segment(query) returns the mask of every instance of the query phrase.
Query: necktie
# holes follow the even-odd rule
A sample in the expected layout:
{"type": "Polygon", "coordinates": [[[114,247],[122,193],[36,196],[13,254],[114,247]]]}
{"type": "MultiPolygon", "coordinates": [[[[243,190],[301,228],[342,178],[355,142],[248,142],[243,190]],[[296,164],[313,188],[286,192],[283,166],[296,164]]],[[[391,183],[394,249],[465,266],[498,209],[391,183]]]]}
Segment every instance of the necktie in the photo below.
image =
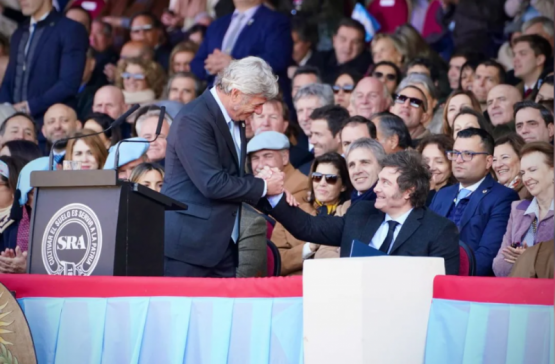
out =
{"type": "Polygon", "coordinates": [[[463,188],[463,189],[460,190],[457,196],[457,199],[455,205],[459,205],[458,204],[462,199],[464,199],[470,195],[471,191],[463,188]]]}
{"type": "Polygon", "coordinates": [[[524,94],[523,98],[525,99],[532,93],[533,89],[531,88],[527,89],[524,93],[524,94]]]}
{"type": "Polygon", "coordinates": [[[16,245],[19,246],[21,251],[23,252],[28,250],[29,237],[30,227],[30,222],[29,215],[24,205],[23,210],[22,219],[21,219],[18,227],[16,241],[16,245]]]}
{"type": "Polygon", "coordinates": [[[31,46],[32,42],[35,32],[37,24],[35,23],[33,24],[32,24],[30,32],[29,37],[27,44],[25,48],[25,56],[27,57],[29,49],[31,46]]]}
{"type": "Polygon", "coordinates": [[[387,254],[388,254],[393,241],[395,229],[399,223],[395,221],[391,220],[387,221],[389,228],[386,238],[380,247],[379,250],[387,254]]]}
{"type": "Polygon", "coordinates": [[[234,27],[231,29],[224,49],[224,53],[228,54],[232,54],[231,53],[238,38],[240,31],[242,27],[242,23],[245,16],[245,14],[239,13],[238,13],[235,19],[234,27]]]}

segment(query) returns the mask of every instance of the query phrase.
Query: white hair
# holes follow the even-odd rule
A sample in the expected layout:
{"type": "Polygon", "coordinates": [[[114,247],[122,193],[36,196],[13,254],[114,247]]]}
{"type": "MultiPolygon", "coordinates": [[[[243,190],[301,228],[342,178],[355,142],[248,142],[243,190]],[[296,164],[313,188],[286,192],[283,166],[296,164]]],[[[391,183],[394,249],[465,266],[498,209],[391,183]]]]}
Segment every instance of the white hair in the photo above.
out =
{"type": "Polygon", "coordinates": [[[542,24],[543,29],[549,36],[553,37],[554,35],[554,21],[544,16],[540,17],[533,18],[527,21],[522,25],[521,30],[523,33],[529,28],[534,25],[538,24],[542,24]]]}
{"type": "Polygon", "coordinates": [[[437,90],[432,80],[429,76],[425,74],[414,73],[405,77],[401,82],[398,87],[396,92],[398,93],[410,85],[421,85],[428,93],[432,99],[437,99],[437,90]]]}
{"type": "Polygon", "coordinates": [[[249,96],[260,95],[267,99],[274,99],[278,94],[279,89],[277,81],[278,77],[274,75],[270,66],[261,58],[251,56],[238,60],[234,60],[222,71],[216,76],[215,86],[228,96],[231,93],[232,89],[236,89],[244,94],[249,96]]]}
{"type": "MultiPolygon", "coordinates": [[[[140,131],[142,127],[142,125],[146,119],[153,117],[159,118],[161,111],[162,110],[150,110],[138,118],[135,123],[135,128],[138,135],[140,134],[140,131]]],[[[164,120],[171,126],[173,119],[166,113],[164,117],[164,120]]]]}
{"type": "Polygon", "coordinates": [[[351,143],[348,148],[345,155],[347,159],[350,153],[355,150],[361,148],[369,150],[372,152],[378,163],[380,167],[386,155],[385,151],[383,147],[377,140],[369,138],[360,138],[351,143]]]}
{"type": "Polygon", "coordinates": [[[333,90],[330,85],[326,84],[316,83],[311,83],[313,84],[308,84],[300,88],[297,92],[294,98],[294,105],[301,99],[306,97],[310,97],[314,96],[318,98],[320,102],[320,107],[331,105],[335,103],[334,97],[333,90]]]}

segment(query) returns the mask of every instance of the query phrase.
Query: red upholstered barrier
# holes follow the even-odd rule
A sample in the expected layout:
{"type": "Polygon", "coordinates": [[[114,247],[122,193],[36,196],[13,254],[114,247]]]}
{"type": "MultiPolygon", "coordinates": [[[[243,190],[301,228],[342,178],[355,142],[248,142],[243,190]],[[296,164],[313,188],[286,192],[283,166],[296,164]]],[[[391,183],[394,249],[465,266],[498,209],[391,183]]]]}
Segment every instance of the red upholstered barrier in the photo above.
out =
{"type": "Polygon", "coordinates": [[[153,277],[115,277],[97,276],[91,277],[14,274],[15,275],[0,275],[0,282],[16,293],[16,298],[33,297],[124,297],[157,296],[217,297],[239,298],[244,297],[302,297],[302,277],[247,278],[235,279],[179,278],[153,277]]]}
{"type": "Polygon", "coordinates": [[[554,305],[555,284],[553,279],[534,279],[512,278],[488,277],[469,277],[447,276],[437,276],[434,281],[433,297],[439,299],[445,299],[476,302],[493,303],[518,304],[543,305],[554,305]]]}

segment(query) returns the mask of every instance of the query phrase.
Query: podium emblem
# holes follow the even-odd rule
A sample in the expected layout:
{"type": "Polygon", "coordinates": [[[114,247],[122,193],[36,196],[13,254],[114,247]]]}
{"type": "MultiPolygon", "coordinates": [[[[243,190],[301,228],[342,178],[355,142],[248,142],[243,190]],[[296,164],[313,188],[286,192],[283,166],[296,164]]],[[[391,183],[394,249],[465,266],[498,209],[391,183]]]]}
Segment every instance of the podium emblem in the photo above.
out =
{"type": "Polygon", "coordinates": [[[47,273],[53,275],[74,275],[87,276],[92,274],[98,262],[102,248],[102,231],[99,219],[91,208],[83,204],[75,203],[64,206],[54,214],[46,226],[42,240],[42,260],[47,273]]]}

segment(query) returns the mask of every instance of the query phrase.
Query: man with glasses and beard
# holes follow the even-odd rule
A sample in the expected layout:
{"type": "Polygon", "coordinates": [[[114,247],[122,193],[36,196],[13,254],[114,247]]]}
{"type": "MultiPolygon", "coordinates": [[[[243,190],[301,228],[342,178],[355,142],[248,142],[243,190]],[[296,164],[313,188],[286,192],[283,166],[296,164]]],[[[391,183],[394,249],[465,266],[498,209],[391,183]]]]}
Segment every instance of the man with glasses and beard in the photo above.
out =
{"type": "Polygon", "coordinates": [[[494,141],[491,135],[484,130],[475,128],[469,128],[458,132],[452,151],[447,151],[447,156],[452,162],[453,175],[460,183],[446,187],[437,192],[429,208],[440,215],[448,218],[457,225],[460,233],[460,239],[473,250],[476,260],[476,274],[480,276],[493,276],[492,263],[500,248],[503,236],[506,230],[512,203],[520,198],[515,191],[500,184],[494,180],[490,173],[493,160],[494,141]]]}
{"type": "Polygon", "coordinates": [[[383,169],[379,172],[377,183],[374,188],[376,201],[361,201],[353,204],[344,217],[328,216],[310,216],[298,208],[290,206],[283,196],[268,200],[273,208],[268,212],[298,239],[319,244],[341,247],[341,257],[348,257],[353,240],[358,240],[388,255],[403,256],[427,256],[444,258],[446,274],[459,274],[459,236],[455,224],[425,208],[426,199],[429,189],[430,172],[419,154],[413,151],[402,151],[385,157],[382,162],[383,169]]]}

